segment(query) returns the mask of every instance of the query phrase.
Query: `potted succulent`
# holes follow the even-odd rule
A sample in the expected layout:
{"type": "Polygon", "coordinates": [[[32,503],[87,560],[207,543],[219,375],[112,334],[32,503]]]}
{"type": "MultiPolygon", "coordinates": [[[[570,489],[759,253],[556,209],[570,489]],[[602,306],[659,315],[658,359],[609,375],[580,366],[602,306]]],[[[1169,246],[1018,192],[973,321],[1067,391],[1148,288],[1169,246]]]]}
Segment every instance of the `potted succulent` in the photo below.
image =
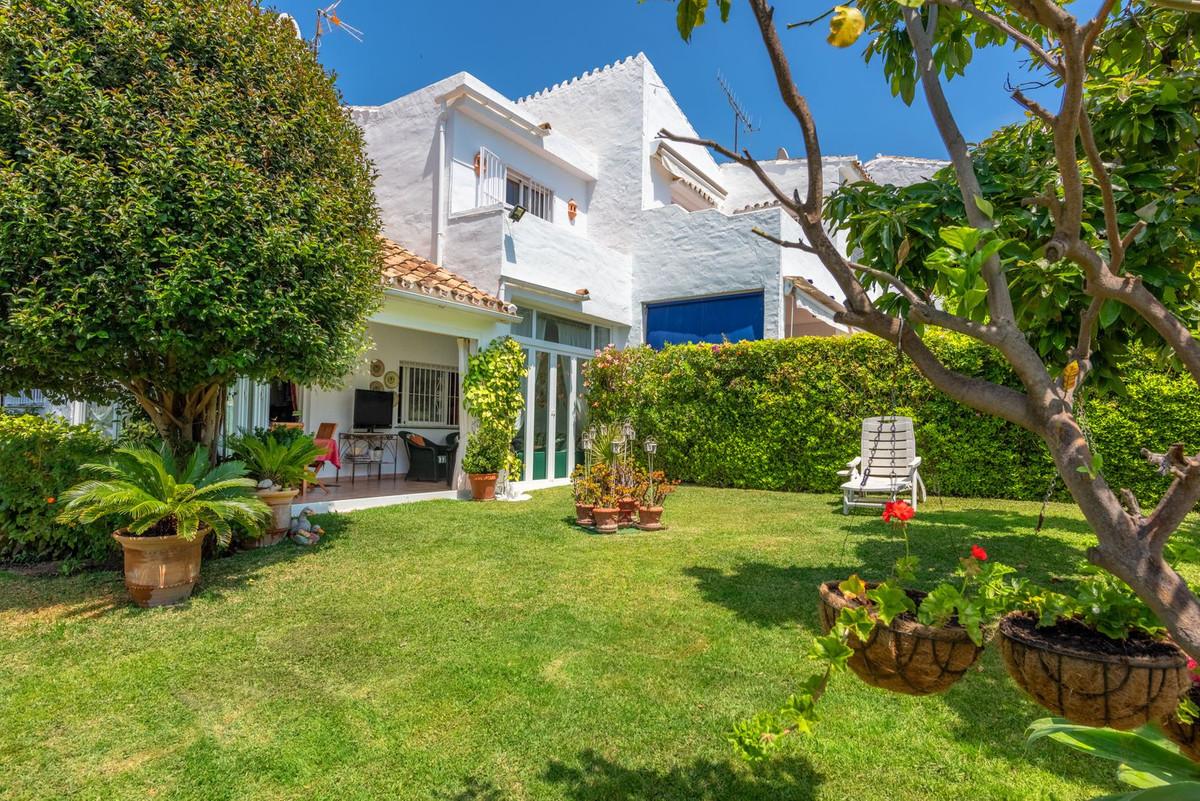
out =
{"type": "Polygon", "coordinates": [[[669,481],[662,470],[646,473],[644,487],[639,493],[644,502],[638,507],[638,529],[651,531],[663,529],[661,519],[663,511],[663,503],[666,496],[674,492],[680,481],[669,481]]]}
{"type": "Polygon", "coordinates": [[[1149,609],[1123,582],[1107,573],[1089,567],[1090,574],[1078,583],[1074,597],[1055,593],[1029,593],[1021,609],[1006,616],[999,625],[1001,653],[1010,676],[1036,702],[1053,713],[1081,725],[1127,730],[1170,719],[1192,684],[1188,669],[1188,657],[1166,635],[1165,630],[1149,609]]]}
{"type": "Polygon", "coordinates": [[[292,502],[303,482],[313,482],[317,479],[310,467],[326,450],[317,446],[311,436],[304,434],[279,437],[269,432],[257,432],[229,438],[229,446],[235,456],[243,462],[250,476],[258,481],[257,496],[271,509],[272,519],[265,532],[259,536],[245,539],[243,547],[258,548],[273,545],[282,540],[290,527],[292,502]]]}
{"type": "Polygon", "coordinates": [[[631,463],[619,463],[613,473],[614,488],[619,512],[618,525],[622,527],[632,527],[634,523],[634,517],[637,512],[639,504],[638,499],[642,495],[639,491],[643,485],[644,480],[641,469],[631,463]]]}
{"type": "Polygon", "coordinates": [[[591,478],[596,487],[595,503],[592,513],[595,530],[600,533],[613,533],[617,531],[619,526],[618,519],[619,513],[617,488],[612,469],[606,464],[602,462],[593,465],[591,469],[591,478]]]}
{"type": "Polygon", "coordinates": [[[96,477],[78,483],[64,495],[64,507],[58,518],[65,523],[88,522],[110,517],[124,522],[113,535],[124,550],[125,586],[136,603],[145,608],[179,603],[189,597],[199,575],[202,543],[209,532],[222,544],[228,543],[235,525],[251,530],[261,529],[271,515],[267,506],[254,495],[255,484],[240,461],[230,461],[211,468],[207,449],[199,446],[186,460],[176,459],[164,443],[157,452],[144,448],[118,448],[109,464],[85,464],[82,470],[96,477]]]}
{"type": "Polygon", "coordinates": [[[588,527],[593,526],[592,511],[599,493],[599,488],[584,465],[577,465],[572,474],[572,485],[577,525],[588,527]]]}

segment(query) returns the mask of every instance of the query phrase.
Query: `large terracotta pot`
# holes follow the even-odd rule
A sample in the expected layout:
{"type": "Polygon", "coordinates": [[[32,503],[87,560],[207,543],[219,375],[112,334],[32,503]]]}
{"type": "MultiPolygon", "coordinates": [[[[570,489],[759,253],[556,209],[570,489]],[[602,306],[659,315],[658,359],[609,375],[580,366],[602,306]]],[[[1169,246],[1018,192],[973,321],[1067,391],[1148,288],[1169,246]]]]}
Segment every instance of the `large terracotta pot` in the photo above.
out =
{"type": "Polygon", "coordinates": [[[1112,641],[1081,623],[1070,622],[1039,629],[1035,617],[1017,611],[1002,619],[999,626],[1001,653],[1010,676],[1036,702],[1053,713],[1081,725],[1131,730],[1150,722],[1164,721],[1173,715],[1181,696],[1191,687],[1186,654],[1172,643],[1164,641],[1112,641]],[[1090,644],[1080,630],[1093,632],[1090,644]]]}
{"type": "Polygon", "coordinates": [[[295,489],[275,490],[261,489],[255,493],[271,510],[271,519],[264,533],[259,537],[247,540],[242,544],[243,548],[251,549],[268,547],[281,541],[290,529],[292,501],[299,492],[295,489]]]}
{"type": "Polygon", "coordinates": [[[593,508],[593,504],[586,504],[576,503],[575,508],[577,520],[576,521],[578,525],[587,527],[593,525],[592,512],[593,508]]]}
{"type": "Polygon", "coordinates": [[[617,508],[606,508],[597,506],[593,508],[592,513],[596,531],[602,533],[615,533],[618,529],[618,516],[621,511],[617,508]]]}
{"type": "Polygon", "coordinates": [[[202,529],[190,542],[175,535],[155,537],[130,536],[118,531],[112,535],[123,547],[125,585],[133,600],[141,607],[157,607],[179,603],[189,598],[199,576],[201,561],[201,550],[207,531],[202,529]]]}
{"type": "MultiPolygon", "coordinates": [[[[913,695],[925,695],[943,692],[959,680],[978,659],[983,650],[971,641],[965,630],[959,626],[929,626],[920,623],[909,614],[894,618],[888,626],[877,622],[865,643],[852,634],[847,645],[855,652],[847,663],[864,683],[894,692],[913,695]]],[[[841,609],[851,605],[838,589],[836,580],[820,585],[820,608],[823,630],[828,634],[841,609]]],[[[924,594],[917,591],[907,591],[918,605],[924,594]]]]}
{"type": "Polygon", "coordinates": [[[498,473],[477,474],[473,473],[468,475],[472,490],[472,498],[476,501],[489,501],[495,499],[495,488],[498,477],[498,473]]]}
{"type": "Polygon", "coordinates": [[[661,521],[661,517],[663,513],[663,507],[648,507],[640,506],[638,510],[638,522],[637,527],[642,530],[651,531],[655,531],[663,529],[661,521]]]}

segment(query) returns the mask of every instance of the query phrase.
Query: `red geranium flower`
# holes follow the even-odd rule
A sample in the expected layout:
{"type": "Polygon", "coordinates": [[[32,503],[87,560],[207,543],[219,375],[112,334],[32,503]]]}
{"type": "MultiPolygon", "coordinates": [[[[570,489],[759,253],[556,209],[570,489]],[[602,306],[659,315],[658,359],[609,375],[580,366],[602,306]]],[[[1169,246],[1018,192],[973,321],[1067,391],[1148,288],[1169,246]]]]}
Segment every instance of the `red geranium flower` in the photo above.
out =
{"type": "Polygon", "coordinates": [[[1189,658],[1187,664],[1187,669],[1190,671],[1194,671],[1197,669],[1198,665],[1197,661],[1193,658],[1189,658]]]}
{"type": "Polygon", "coordinates": [[[914,517],[916,511],[905,501],[901,500],[899,501],[889,501],[885,503],[882,518],[885,522],[906,522],[914,517]]]}
{"type": "Polygon", "coordinates": [[[51,496],[46,498],[46,502],[49,504],[53,504],[56,502],[56,498],[53,496],[51,496]]]}
{"type": "Polygon", "coordinates": [[[971,556],[977,560],[982,561],[987,561],[988,556],[985,550],[977,544],[973,544],[971,550],[971,556]]]}

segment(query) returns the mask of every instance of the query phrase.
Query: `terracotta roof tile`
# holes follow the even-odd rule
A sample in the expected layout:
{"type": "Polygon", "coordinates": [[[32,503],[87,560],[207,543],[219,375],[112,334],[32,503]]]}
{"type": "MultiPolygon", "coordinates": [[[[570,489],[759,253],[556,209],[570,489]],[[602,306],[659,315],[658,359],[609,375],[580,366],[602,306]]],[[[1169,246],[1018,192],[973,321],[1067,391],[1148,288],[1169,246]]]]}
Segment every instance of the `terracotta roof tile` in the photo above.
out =
{"type": "Polygon", "coordinates": [[[515,314],[515,307],[479,289],[461,277],[432,262],[413,253],[397,243],[385,237],[380,237],[382,245],[382,259],[381,280],[386,287],[414,292],[460,304],[508,314],[515,314]]]}

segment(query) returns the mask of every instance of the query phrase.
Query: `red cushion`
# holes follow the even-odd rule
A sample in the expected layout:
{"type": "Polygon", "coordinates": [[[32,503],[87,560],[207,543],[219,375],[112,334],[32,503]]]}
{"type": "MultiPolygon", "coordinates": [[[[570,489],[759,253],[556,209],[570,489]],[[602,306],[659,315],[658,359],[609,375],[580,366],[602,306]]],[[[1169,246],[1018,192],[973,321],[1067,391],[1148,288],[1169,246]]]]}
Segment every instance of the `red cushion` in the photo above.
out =
{"type": "Polygon", "coordinates": [[[414,445],[418,447],[426,447],[426,440],[420,435],[413,434],[409,436],[409,441],[414,445]]]}

